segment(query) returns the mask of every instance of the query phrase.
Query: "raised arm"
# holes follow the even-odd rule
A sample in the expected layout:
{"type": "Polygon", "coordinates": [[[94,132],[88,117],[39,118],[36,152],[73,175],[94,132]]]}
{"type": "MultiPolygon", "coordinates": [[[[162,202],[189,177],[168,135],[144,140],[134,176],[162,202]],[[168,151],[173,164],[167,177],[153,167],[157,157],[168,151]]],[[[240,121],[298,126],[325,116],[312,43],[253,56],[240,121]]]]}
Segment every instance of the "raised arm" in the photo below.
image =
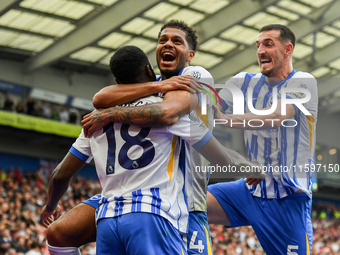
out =
{"type": "Polygon", "coordinates": [[[64,158],[54,170],[52,173],[48,188],[48,199],[46,204],[43,208],[41,215],[40,222],[43,226],[47,227],[53,220],[52,216],[57,207],[59,201],[64,194],[67,190],[69,186],[71,179],[74,175],[77,172],[84,166],[85,162],[81,160],[69,152],[68,152],[64,158]]]}
{"type": "Polygon", "coordinates": [[[88,137],[92,136],[93,132],[105,126],[109,123],[114,121],[127,124],[131,124],[143,127],[158,127],[175,124],[178,120],[181,117],[192,109],[196,108],[198,104],[198,96],[183,90],[179,90],[175,91],[171,91],[166,94],[162,102],[133,107],[111,107],[109,108],[96,110],[84,117],[81,123],[83,125],[85,136],[88,137]]]}
{"type": "Polygon", "coordinates": [[[131,102],[143,97],[145,97],[157,93],[165,93],[169,91],[178,90],[182,90],[187,91],[193,93],[201,91],[197,88],[202,87],[202,86],[196,82],[196,80],[189,75],[184,75],[180,76],[174,76],[167,80],[150,82],[134,84],[123,84],[113,85],[105,87],[95,94],[93,98],[93,104],[96,109],[106,108],[131,102]]]}
{"type": "Polygon", "coordinates": [[[211,137],[209,141],[204,145],[196,150],[210,162],[212,167],[218,167],[226,169],[230,169],[229,166],[235,166],[237,171],[231,171],[225,173],[227,177],[234,178],[238,178],[247,177],[247,184],[257,185],[263,180],[265,176],[260,165],[255,162],[251,162],[237,152],[233,150],[227,148],[222,145],[215,137],[211,137]]]}

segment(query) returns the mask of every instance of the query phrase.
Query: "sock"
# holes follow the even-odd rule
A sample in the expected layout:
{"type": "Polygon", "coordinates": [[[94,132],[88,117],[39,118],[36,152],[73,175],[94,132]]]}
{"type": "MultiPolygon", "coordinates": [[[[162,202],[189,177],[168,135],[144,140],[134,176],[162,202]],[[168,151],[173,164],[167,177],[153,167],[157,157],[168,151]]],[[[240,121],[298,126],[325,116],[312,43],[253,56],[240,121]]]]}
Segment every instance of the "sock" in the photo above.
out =
{"type": "Polygon", "coordinates": [[[78,247],[56,247],[52,246],[47,243],[47,246],[50,253],[50,255],[81,255],[80,251],[78,247]]]}

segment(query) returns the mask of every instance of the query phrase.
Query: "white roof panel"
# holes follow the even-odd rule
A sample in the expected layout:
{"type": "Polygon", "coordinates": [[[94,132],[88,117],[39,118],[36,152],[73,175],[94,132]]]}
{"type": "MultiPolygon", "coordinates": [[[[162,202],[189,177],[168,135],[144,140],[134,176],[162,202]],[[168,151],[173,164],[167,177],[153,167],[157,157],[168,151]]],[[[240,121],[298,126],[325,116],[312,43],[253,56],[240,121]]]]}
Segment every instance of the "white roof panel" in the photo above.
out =
{"type": "Polygon", "coordinates": [[[193,65],[197,65],[202,66],[208,69],[214,66],[223,61],[223,58],[221,57],[217,57],[214,55],[197,51],[194,58],[192,59],[191,64],[193,65]]]}
{"type": "Polygon", "coordinates": [[[20,6],[34,10],[49,13],[74,19],[80,19],[96,8],[93,5],[79,2],[78,1],[60,0],[25,0],[20,3],[20,6]]]}
{"type": "Polygon", "coordinates": [[[211,38],[211,39],[207,41],[200,45],[200,50],[209,51],[209,52],[221,55],[224,55],[234,49],[237,48],[237,44],[233,43],[217,38],[211,38]]]}
{"type": "Polygon", "coordinates": [[[249,28],[240,25],[236,25],[228,29],[221,33],[220,37],[227,39],[231,39],[238,42],[250,45],[252,44],[256,45],[255,44],[258,34],[258,30],[249,28]]]}
{"type": "Polygon", "coordinates": [[[108,54],[109,51],[105,49],[96,47],[87,47],[85,48],[80,50],[70,55],[70,58],[88,62],[95,63],[96,62],[103,57],[108,54]]]}
{"type": "Polygon", "coordinates": [[[229,1],[227,0],[196,0],[192,4],[191,3],[189,7],[194,9],[200,11],[210,14],[214,13],[218,11],[229,4],[229,1]]]}

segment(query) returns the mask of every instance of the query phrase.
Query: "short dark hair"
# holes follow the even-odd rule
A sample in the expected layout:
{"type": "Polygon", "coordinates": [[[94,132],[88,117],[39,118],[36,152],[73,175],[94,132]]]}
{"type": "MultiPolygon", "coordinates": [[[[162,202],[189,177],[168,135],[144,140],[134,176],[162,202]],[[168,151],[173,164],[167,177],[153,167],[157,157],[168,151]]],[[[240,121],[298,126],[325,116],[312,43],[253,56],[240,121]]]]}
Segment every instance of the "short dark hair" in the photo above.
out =
{"type": "Polygon", "coordinates": [[[125,84],[134,83],[138,83],[140,78],[145,74],[145,67],[150,64],[149,60],[145,53],[139,48],[135,46],[127,45],[129,46],[124,46],[118,49],[110,59],[110,69],[112,73],[119,82],[125,84]]]}
{"type": "Polygon", "coordinates": [[[260,32],[267,31],[276,30],[280,31],[280,37],[279,37],[282,42],[286,42],[289,41],[292,43],[293,47],[295,46],[296,38],[294,34],[291,29],[290,29],[286,26],[279,24],[271,24],[269,25],[264,26],[258,31],[260,32]]]}
{"type": "Polygon", "coordinates": [[[185,32],[186,34],[186,39],[188,43],[191,50],[196,51],[198,46],[198,37],[195,30],[186,23],[184,21],[176,20],[170,20],[162,26],[158,35],[158,39],[159,39],[162,31],[166,28],[174,28],[179,29],[185,32]]]}

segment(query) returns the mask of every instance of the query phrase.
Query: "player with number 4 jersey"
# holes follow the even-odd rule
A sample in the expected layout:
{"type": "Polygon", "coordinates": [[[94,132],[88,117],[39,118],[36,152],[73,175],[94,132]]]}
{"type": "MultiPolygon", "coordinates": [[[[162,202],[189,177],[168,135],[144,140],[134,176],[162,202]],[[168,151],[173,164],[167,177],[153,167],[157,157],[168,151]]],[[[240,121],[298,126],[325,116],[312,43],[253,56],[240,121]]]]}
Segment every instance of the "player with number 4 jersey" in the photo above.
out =
{"type": "MultiPolygon", "coordinates": [[[[209,163],[206,159],[189,145],[183,143],[183,151],[186,156],[185,159],[181,165],[181,169],[186,172],[185,185],[185,192],[188,203],[189,215],[188,230],[187,234],[183,235],[183,240],[189,254],[198,254],[207,255],[212,254],[212,246],[210,232],[206,213],[207,207],[206,202],[207,186],[209,179],[209,171],[196,171],[194,167],[207,167],[209,163]]],[[[199,107],[189,113],[189,117],[194,121],[199,121],[203,120],[205,124],[212,133],[213,113],[213,109],[210,105],[214,103],[212,98],[203,91],[201,97],[206,96],[207,101],[206,112],[202,115],[202,109],[199,107]]],[[[204,68],[200,66],[187,66],[180,71],[179,75],[190,75],[202,84],[214,87],[214,80],[211,74],[204,68]]],[[[204,85],[203,90],[209,90],[204,85]]],[[[160,80],[160,76],[156,78],[160,80]]]]}

